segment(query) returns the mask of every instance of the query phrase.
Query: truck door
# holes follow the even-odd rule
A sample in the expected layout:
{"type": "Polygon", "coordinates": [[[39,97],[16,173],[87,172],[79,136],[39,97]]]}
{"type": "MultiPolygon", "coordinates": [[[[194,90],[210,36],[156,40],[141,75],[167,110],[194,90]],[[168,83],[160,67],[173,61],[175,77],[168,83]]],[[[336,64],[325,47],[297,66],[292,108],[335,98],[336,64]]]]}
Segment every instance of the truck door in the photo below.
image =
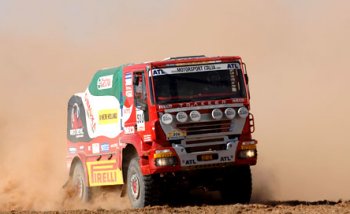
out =
{"type": "Polygon", "coordinates": [[[144,132],[146,129],[146,123],[149,122],[148,98],[147,96],[145,72],[143,71],[136,71],[138,72],[134,72],[133,79],[134,102],[136,113],[136,130],[139,132],[144,132]]]}
{"type": "Polygon", "coordinates": [[[133,76],[134,102],[136,114],[136,124],[135,128],[138,133],[140,134],[144,141],[150,141],[151,136],[150,133],[151,133],[149,127],[149,101],[147,93],[147,89],[145,73],[144,71],[136,71],[133,76]]]}

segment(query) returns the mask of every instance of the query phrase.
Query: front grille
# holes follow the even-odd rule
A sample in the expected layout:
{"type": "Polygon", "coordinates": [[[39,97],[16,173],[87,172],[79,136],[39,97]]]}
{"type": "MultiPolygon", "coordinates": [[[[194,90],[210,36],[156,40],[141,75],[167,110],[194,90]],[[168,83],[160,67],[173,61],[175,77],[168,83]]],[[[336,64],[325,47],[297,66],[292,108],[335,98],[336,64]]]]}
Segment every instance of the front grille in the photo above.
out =
{"type": "Polygon", "coordinates": [[[200,146],[194,147],[190,147],[186,148],[186,152],[189,153],[197,152],[210,151],[215,151],[226,150],[227,145],[225,144],[219,144],[217,145],[200,146]]]}
{"type": "Polygon", "coordinates": [[[203,134],[214,133],[228,132],[230,131],[231,121],[229,120],[225,120],[221,121],[217,121],[201,122],[192,123],[178,124],[178,128],[186,132],[187,134],[188,135],[186,136],[203,134]]]}
{"type": "Polygon", "coordinates": [[[187,140],[186,143],[188,145],[196,144],[205,143],[217,142],[221,142],[225,140],[225,138],[211,138],[209,139],[193,140],[187,140]]]}

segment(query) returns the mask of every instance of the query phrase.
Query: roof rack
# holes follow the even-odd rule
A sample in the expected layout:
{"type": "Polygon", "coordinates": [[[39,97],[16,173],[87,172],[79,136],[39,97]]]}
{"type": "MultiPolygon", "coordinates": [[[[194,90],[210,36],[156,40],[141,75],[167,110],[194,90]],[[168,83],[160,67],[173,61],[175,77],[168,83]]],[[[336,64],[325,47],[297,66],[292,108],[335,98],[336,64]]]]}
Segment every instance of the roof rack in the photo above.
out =
{"type": "Polygon", "coordinates": [[[186,56],[172,57],[165,58],[164,60],[174,60],[184,59],[199,58],[207,57],[204,55],[194,55],[192,56],[186,56]]]}

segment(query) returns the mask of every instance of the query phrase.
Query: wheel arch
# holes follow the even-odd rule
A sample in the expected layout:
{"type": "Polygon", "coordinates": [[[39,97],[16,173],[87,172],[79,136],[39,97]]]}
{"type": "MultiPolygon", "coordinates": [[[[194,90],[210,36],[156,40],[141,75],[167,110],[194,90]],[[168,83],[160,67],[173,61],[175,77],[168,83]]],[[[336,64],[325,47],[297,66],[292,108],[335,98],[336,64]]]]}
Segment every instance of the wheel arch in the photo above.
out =
{"type": "Polygon", "coordinates": [[[130,162],[133,157],[138,156],[138,154],[137,150],[133,144],[127,144],[125,148],[122,151],[122,167],[123,177],[124,183],[125,183],[127,175],[128,167],[130,162]]]}

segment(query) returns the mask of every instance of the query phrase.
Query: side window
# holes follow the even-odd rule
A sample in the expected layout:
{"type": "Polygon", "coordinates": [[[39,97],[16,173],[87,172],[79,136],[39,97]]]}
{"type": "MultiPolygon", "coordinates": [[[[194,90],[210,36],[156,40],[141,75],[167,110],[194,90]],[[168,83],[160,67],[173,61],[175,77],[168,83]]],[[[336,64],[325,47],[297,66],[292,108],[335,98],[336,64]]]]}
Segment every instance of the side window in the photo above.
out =
{"type": "Polygon", "coordinates": [[[144,111],[145,118],[145,122],[149,120],[148,110],[147,99],[147,92],[146,88],[145,75],[143,71],[139,72],[135,72],[133,77],[134,95],[134,100],[136,108],[144,111]]]}

